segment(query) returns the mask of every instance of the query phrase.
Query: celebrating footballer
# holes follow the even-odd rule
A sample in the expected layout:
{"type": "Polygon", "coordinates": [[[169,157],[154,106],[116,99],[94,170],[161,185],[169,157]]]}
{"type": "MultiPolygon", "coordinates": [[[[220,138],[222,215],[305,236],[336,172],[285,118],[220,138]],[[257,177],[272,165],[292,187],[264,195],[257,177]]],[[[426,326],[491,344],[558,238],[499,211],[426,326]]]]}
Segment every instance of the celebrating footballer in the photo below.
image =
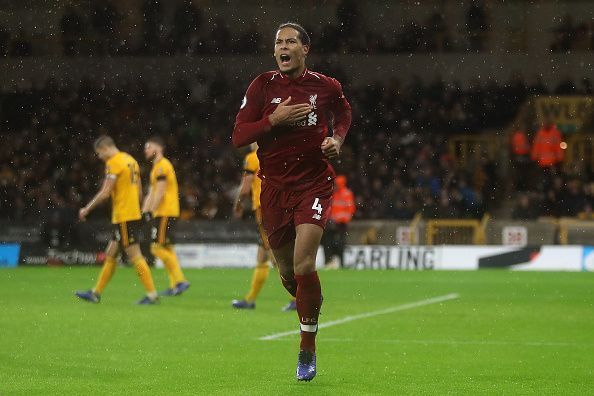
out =
{"type": "Polygon", "coordinates": [[[351,123],[351,108],[337,80],[307,69],[306,59],[311,47],[310,37],[303,27],[295,23],[283,23],[277,28],[274,49],[278,70],[266,72],[255,78],[249,86],[237,115],[232,137],[233,144],[239,148],[257,141],[259,148],[257,152],[260,163],[259,175],[262,180],[261,204],[263,225],[279,269],[282,284],[296,300],[301,338],[296,375],[299,381],[310,381],[316,376],[316,347],[315,340],[318,328],[318,318],[322,302],[322,292],[315,266],[317,252],[329,214],[335,174],[327,159],[337,158],[351,123]],[[329,126],[333,133],[329,137],[329,126]]]}

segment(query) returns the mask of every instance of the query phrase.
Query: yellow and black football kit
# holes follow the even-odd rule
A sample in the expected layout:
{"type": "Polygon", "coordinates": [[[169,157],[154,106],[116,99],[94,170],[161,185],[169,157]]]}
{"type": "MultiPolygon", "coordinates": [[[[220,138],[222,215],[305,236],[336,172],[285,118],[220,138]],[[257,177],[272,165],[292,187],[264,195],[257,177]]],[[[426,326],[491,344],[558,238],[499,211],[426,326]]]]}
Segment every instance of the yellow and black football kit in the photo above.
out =
{"type": "Polygon", "coordinates": [[[260,168],[256,150],[247,154],[244,160],[244,171],[254,175],[252,182],[251,187],[252,209],[255,210],[260,208],[260,201],[261,187],[262,181],[257,175],[260,168]]]}
{"type": "MultiPolygon", "coordinates": [[[[112,205],[112,222],[115,228],[113,238],[123,249],[140,242],[138,238],[141,229],[140,188],[140,173],[139,166],[136,160],[128,154],[123,152],[119,152],[106,162],[106,177],[115,179],[115,184],[111,195],[112,205]]],[[[157,296],[151,272],[143,255],[141,254],[130,258],[147,293],[148,298],[154,300],[157,296]]],[[[96,284],[92,291],[96,294],[101,294],[115,272],[116,266],[116,258],[107,256],[104,262],[96,284]]]]}
{"type": "MultiPolygon", "coordinates": [[[[262,223],[262,219],[260,199],[261,188],[262,180],[258,177],[258,173],[260,166],[256,151],[254,150],[246,155],[244,162],[244,171],[253,175],[251,186],[252,210],[253,210],[260,238],[259,244],[267,250],[271,249],[262,223]]],[[[270,265],[268,261],[258,262],[257,263],[253,273],[250,290],[245,297],[245,301],[252,304],[256,299],[260,292],[269,275],[270,265]]]]}
{"type": "Polygon", "coordinates": [[[151,171],[150,180],[151,191],[155,192],[158,182],[166,182],[165,192],[161,201],[153,213],[153,218],[151,226],[151,237],[152,239],[151,252],[162,260],[168,273],[170,284],[170,289],[174,289],[181,283],[188,283],[180,267],[173,245],[175,243],[174,236],[174,230],[176,221],[179,216],[180,212],[178,189],[178,185],[175,171],[170,161],[164,157],[155,162],[151,171]]]}
{"type": "Polygon", "coordinates": [[[170,161],[166,158],[162,158],[153,165],[150,176],[150,182],[151,190],[155,191],[158,182],[163,181],[166,183],[165,192],[162,200],[153,214],[154,216],[151,229],[151,237],[153,242],[164,245],[170,245],[174,243],[173,233],[176,219],[179,217],[180,212],[178,186],[176,175],[173,167],[170,161]]]}
{"type": "Polygon", "coordinates": [[[141,227],[141,218],[139,185],[140,175],[139,166],[136,160],[128,154],[123,152],[119,152],[106,162],[106,177],[115,178],[115,185],[111,194],[112,206],[112,222],[115,228],[113,238],[119,242],[121,246],[125,248],[132,244],[139,243],[138,237],[141,227]]]}
{"type": "Polygon", "coordinates": [[[260,198],[262,181],[258,176],[259,167],[259,160],[256,151],[252,151],[245,156],[244,163],[244,170],[245,172],[253,175],[251,186],[251,192],[252,206],[260,237],[260,243],[265,249],[269,250],[270,248],[266,234],[263,227],[260,198]]]}

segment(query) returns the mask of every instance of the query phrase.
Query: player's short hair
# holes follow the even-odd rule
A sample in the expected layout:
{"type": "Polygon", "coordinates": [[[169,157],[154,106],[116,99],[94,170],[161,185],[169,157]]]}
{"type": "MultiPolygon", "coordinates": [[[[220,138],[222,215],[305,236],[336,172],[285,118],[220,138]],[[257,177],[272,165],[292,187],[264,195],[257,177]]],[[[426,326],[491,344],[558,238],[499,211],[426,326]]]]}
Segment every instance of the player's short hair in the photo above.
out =
{"type": "Polygon", "coordinates": [[[103,146],[111,147],[115,147],[115,144],[114,139],[107,135],[102,135],[95,140],[93,145],[95,150],[103,146]]]}
{"type": "Polygon", "coordinates": [[[147,143],[154,143],[162,147],[163,148],[165,148],[165,144],[164,139],[159,136],[155,135],[152,136],[148,138],[147,143]]]}
{"type": "Polygon", "coordinates": [[[280,24],[278,28],[277,27],[277,32],[282,29],[287,27],[295,29],[295,30],[299,32],[298,37],[303,45],[311,45],[311,42],[310,37],[306,30],[299,24],[292,22],[286,22],[281,24],[280,24]]]}

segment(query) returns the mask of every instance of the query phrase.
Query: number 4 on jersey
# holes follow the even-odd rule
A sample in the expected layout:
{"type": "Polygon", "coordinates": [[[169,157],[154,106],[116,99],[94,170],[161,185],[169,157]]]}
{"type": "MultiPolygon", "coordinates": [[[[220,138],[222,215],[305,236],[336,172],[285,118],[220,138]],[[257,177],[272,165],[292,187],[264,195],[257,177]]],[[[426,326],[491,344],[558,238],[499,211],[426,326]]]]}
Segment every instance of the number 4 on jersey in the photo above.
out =
{"type": "Polygon", "coordinates": [[[315,198],[313,205],[312,204],[312,209],[316,210],[319,213],[314,213],[314,214],[312,217],[312,218],[317,220],[321,220],[321,216],[323,209],[319,201],[319,198],[315,198]]]}

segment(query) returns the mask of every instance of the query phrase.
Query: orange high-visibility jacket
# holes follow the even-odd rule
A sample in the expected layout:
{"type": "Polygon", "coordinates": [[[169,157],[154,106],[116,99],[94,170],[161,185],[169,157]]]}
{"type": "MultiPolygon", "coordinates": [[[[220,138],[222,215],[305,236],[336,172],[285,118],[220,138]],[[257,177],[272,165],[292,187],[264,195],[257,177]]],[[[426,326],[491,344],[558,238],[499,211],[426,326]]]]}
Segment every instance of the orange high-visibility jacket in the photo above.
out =
{"type": "Polygon", "coordinates": [[[345,224],[350,222],[356,209],[355,204],[354,196],[351,190],[346,187],[346,177],[341,175],[336,178],[335,182],[337,187],[332,198],[332,206],[330,214],[330,218],[334,223],[345,224]]]}
{"type": "Polygon", "coordinates": [[[516,130],[513,134],[511,138],[511,145],[512,153],[516,155],[528,155],[530,152],[530,145],[527,136],[523,130],[516,130]]]}
{"type": "Polygon", "coordinates": [[[555,125],[543,126],[537,133],[533,142],[532,151],[532,159],[536,161],[540,167],[550,167],[562,161],[563,159],[563,151],[561,148],[562,137],[560,132],[555,125]]]}

